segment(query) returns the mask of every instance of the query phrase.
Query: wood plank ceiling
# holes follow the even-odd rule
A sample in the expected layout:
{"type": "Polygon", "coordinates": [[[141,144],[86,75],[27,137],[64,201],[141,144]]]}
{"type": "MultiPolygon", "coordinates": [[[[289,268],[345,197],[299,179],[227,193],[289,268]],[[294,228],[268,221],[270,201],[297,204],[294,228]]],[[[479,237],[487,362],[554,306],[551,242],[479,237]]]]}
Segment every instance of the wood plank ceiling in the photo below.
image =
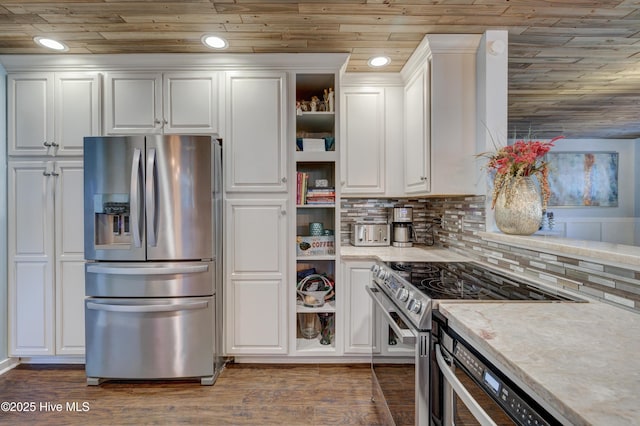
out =
{"type": "Polygon", "coordinates": [[[509,31],[509,128],[520,133],[531,129],[538,138],[560,135],[577,138],[640,138],[640,0],[308,0],[304,1],[212,0],[138,1],[134,0],[15,0],[0,2],[0,54],[49,54],[33,43],[33,36],[51,36],[65,42],[70,48],[69,53],[83,54],[185,52],[212,52],[199,43],[203,33],[217,33],[229,39],[230,47],[226,52],[349,52],[348,72],[371,72],[365,63],[372,54],[386,54],[393,63],[383,71],[399,71],[422,38],[428,33],[481,33],[488,29],[505,29],[509,31]]]}

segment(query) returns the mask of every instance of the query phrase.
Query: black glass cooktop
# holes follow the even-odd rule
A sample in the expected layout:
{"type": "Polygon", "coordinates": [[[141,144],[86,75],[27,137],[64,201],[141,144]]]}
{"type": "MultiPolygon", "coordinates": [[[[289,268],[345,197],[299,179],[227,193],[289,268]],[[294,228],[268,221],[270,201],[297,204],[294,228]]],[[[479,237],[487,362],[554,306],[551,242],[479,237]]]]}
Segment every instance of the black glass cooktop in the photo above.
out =
{"type": "Polygon", "coordinates": [[[398,275],[412,284],[419,290],[434,299],[504,300],[572,300],[561,295],[546,291],[538,287],[496,272],[472,262],[387,262],[386,264],[398,275]]]}

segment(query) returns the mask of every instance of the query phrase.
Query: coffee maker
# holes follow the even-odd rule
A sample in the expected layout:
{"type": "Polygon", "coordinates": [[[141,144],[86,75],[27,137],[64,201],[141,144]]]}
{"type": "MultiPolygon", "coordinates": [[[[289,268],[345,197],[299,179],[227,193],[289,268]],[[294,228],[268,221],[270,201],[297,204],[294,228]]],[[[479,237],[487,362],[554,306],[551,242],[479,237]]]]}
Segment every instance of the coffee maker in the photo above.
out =
{"type": "Polygon", "coordinates": [[[412,247],[413,243],[412,234],[413,236],[413,218],[412,207],[394,207],[392,210],[392,245],[396,247],[412,247]]]}

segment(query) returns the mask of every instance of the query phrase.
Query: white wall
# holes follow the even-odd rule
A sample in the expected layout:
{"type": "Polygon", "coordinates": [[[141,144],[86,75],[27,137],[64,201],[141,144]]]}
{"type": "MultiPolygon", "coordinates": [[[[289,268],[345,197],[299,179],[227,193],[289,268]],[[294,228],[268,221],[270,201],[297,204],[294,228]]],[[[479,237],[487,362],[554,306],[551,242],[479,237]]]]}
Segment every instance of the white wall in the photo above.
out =
{"type": "MultiPolygon", "coordinates": [[[[497,145],[506,145],[507,140],[508,82],[508,32],[503,30],[489,30],[484,33],[480,43],[476,57],[477,95],[477,127],[476,153],[495,151],[497,145]]],[[[486,172],[482,167],[486,162],[478,160],[476,164],[476,174],[479,178],[476,187],[476,194],[488,194],[491,190],[491,184],[486,172]]],[[[490,207],[491,199],[487,196],[486,205],[486,230],[491,231],[497,231],[494,218],[494,212],[490,207]]]]}
{"type": "Polygon", "coordinates": [[[6,125],[7,121],[7,113],[6,108],[7,102],[6,71],[0,64],[0,273],[2,277],[0,280],[0,363],[7,358],[7,350],[8,346],[7,337],[8,326],[7,321],[7,278],[8,274],[7,267],[7,199],[6,195],[7,183],[7,163],[6,159],[7,145],[6,137],[7,133],[6,125]]]}
{"type": "Polygon", "coordinates": [[[640,245],[638,223],[640,216],[640,164],[639,141],[626,139],[561,139],[556,142],[552,151],[602,151],[619,153],[618,174],[618,207],[581,207],[577,208],[557,207],[548,207],[548,211],[553,211],[557,224],[557,230],[564,236],[570,238],[601,241],[632,245],[640,245]]]}

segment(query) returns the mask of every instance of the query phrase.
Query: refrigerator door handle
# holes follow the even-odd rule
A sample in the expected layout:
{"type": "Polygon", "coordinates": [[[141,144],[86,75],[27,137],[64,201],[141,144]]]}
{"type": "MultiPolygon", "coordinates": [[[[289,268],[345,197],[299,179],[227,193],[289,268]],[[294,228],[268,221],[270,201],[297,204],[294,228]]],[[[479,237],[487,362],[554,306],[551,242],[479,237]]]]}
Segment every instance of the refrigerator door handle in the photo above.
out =
{"type": "Polygon", "coordinates": [[[206,272],[208,271],[208,265],[203,265],[184,266],[166,267],[143,267],[139,268],[129,267],[104,266],[100,265],[87,265],[87,273],[95,273],[111,275],[164,275],[187,274],[206,272]]]}
{"type": "Polygon", "coordinates": [[[99,304],[99,303],[87,302],[86,307],[91,310],[97,310],[111,312],[138,313],[159,312],[172,312],[188,310],[204,309],[208,307],[208,301],[199,301],[201,302],[196,302],[177,304],[138,305],[99,304]]]}
{"type": "Polygon", "coordinates": [[[147,155],[146,184],[145,194],[146,192],[146,212],[147,234],[147,240],[148,246],[156,247],[157,243],[156,226],[157,228],[156,217],[156,190],[155,186],[156,164],[156,148],[149,148],[147,155]]]}
{"type": "Polygon", "coordinates": [[[131,218],[131,225],[133,232],[134,247],[141,247],[142,242],[141,239],[141,231],[140,227],[142,222],[140,219],[141,203],[140,195],[141,161],[141,150],[137,148],[134,151],[131,174],[130,200],[131,218]]]}

